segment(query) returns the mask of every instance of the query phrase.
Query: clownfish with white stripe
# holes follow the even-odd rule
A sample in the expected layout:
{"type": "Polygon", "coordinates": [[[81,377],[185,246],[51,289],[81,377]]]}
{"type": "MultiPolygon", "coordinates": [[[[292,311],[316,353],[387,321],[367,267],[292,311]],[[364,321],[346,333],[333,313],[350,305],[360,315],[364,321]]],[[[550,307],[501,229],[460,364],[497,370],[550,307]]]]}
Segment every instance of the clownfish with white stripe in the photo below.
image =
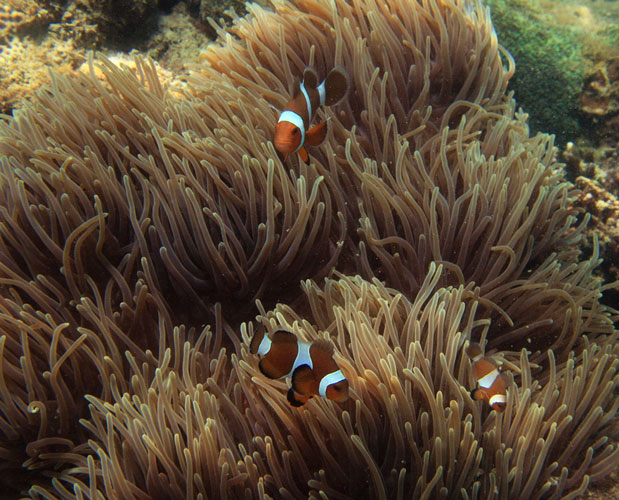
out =
{"type": "Polygon", "coordinates": [[[292,406],[299,407],[306,403],[309,398],[318,395],[340,403],[348,399],[349,385],[345,377],[333,359],[334,347],[329,341],[322,339],[315,340],[312,344],[299,341],[293,332],[281,330],[274,332],[269,339],[264,328],[260,326],[250,342],[250,353],[260,355],[259,369],[267,378],[276,379],[287,377],[291,377],[291,387],[288,392],[287,399],[292,406]]]}
{"type": "Polygon", "coordinates": [[[289,154],[297,152],[304,163],[310,160],[305,146],[318,146],[325,140],[327,132],[327,121],[309,129],[312,120],[320,105],[331,106],[340,103],[348,93],[349,85],[349,75],[343,67],[334,67],[328,74],[324,81],[319,83],[317,74],[312,68],[308,67],[304,71],[303,80],[299,85],[292,98],[287,104],[285,109],[281,114],[276,125],[274,135],[274,144],[276,149],[285,155],[284,162],[289,154]]]}
{"type": "Polygon", "coordinates": [[[506,404],[506,383],[503,375],[499,370],[496,364],[491,358],[484,356],[481,346],[477,343],[471,343],[467,349],[467,353],[473,362],[473,373],[478,387],[471,392],[471,397],[476,400],[486,400],[491,408],[499,412],[504,411],[506,404]]]}

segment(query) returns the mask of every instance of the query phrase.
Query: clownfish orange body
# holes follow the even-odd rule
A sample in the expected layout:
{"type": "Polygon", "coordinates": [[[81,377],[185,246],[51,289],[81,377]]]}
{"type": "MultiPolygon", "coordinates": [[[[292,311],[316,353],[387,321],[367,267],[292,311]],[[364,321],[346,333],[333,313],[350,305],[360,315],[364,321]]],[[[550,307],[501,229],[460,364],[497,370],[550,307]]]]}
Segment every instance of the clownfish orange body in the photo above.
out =
{"type": "Polygon", "coordinates": [[[342,101],[348,92],[349,84],[349,78],[345,69],[337,66],[331,70],[323,82],[319,83],[317,73],[311,68],[307,67],[304,71],[303,80],[279,117],[274,134],[274,144],[276,149],[285,155],[284,162],[291,153],[297,152],[303,161],[307,163],[309,158],[305,145],[318,146],[324,141],[327,133],[327,121],[310,128],[311,121],[319,106],[324,105],[328,106],[335,105],[342,101]]]}
{"type": "Polygon", "coordinates": [[[292,380],[292,387],[288,390],[287,398],[291,405],[296,407],[301,406],[310,398],[315,395],[319,395],[337,402],[343,402],[348,398],[349,384],[333,359],[333,345],[322,338],[311,343],[300,342],[292,332],[281,330],[274,332],[269,339],[264,328],[259,328],[253,337],[250,344],[250,352],[261,356],[259,368],[264,375],[272,379],[277,379],[290,376],[292,380]]]}
{"type": "Polygon", "coordinates": [[[498,368],[496,364],[491,358],[484,356],[481,346],[477,343],[471,343],[467,349],[467,353],[473,362],[473,372],[478,387],[471,392],[471,397],[476,400],[485,399],[494,410],[501,412],[505,409],[506,401],[506,385],[504,377],[498,368]]]}

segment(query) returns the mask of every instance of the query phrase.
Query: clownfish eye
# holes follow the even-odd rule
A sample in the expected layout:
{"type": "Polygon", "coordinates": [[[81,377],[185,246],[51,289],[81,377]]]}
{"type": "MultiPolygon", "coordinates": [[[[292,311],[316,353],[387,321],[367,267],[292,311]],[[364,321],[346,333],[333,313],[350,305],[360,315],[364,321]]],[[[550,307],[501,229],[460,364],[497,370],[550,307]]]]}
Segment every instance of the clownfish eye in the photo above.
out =
{"type": "Polygon", "coordinates": [[[300,132],[299,128],[295,127],[293,130],[293,134],[296,135],[298,135],[300,132]]]}

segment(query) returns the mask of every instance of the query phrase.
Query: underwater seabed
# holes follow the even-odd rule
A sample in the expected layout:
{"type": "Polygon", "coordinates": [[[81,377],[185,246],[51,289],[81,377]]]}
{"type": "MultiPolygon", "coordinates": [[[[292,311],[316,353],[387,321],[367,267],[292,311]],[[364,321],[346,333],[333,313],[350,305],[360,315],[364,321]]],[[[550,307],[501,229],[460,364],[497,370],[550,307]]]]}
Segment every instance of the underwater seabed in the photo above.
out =
{"type": "Polygon", "coordinates": [[[281,1],[236,6],[249,12],[218,28],[206,21],[209,14],[227,20],[207,2],[125,1],[119,13],[113,4],[12,0],[0,7],[0,76],[0,239],[0,487],[1,498],[490,498],[523,499],[617,498],[618,320],[618,230],[615,59],[612,48],[617,3],[492,2],[492,19],[484,3],[460,0],[281,1]],[[334,346],[333,359],[349,383],[349,398],[340,404],[318,395],[296,408],[286,398],[291,381],[266,378],[249,348],[250,338],[260,329],[291,331],[300,341],[334,346]],[[349,72],[351,89],[342,104],[319,109],[312,125],[328,120],[327,140],[309,150],[308,164],[291,154],[284,162],[273,145],[274,126],[309,64],[322,78],[336,65],[349,72]],[[477,341],[507,387],[505,408],[474,399],[471,391],[484,385],[466,348],[477,341]],[[579,77],[556,96],[542,70],[579,77]],[[550,55],[557,47],[570,47],[551,62],[530,50],[532,37],[544,34],[536,45],[550,55]],[[537,76],[538,90],[518,75],[524,67],[537,76]]]}

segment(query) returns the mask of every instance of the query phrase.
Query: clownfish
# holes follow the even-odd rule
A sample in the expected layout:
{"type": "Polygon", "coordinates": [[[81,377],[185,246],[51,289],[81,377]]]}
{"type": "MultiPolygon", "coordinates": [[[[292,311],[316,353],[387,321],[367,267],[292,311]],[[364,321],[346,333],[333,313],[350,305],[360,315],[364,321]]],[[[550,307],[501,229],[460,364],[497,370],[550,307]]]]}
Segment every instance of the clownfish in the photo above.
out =
{"type": "Polygon", "coordinates": [[[340,403],[348,398],[349,386],[348,382],[332,357],[334,350],[333,345],[328,341],[320,338],[311,343],[300,342],[292,332],[281,330],[275,331],[269,339],[262,326],[255,334],[250,343],[250,353],[260,355],[259,368],[264,375],[272,379],[277,379],[290,376],[292,380],[292,385],[287,394],[287,399],[292,406],[298,407],[303,405],[307,400],[315,395],[319,395],[340,403]]]}
{"type": "Polygon", "coordinates": [[[506,401],[506,383],[503,375],[499,370],[496,364],[491,358],[484,356],[481,346],[477,343],[471,343],[467,349],[467,353],[473,362],[473,372],[478,387],[471,392],[471,397],[476,400],[485,399],[494,410],[501,412],[505,409],[506,401]]]}
{"type": "Polygon", "coordinates": [[[274,144],[276,149],[285,155],[284,162],[291,153],[297,152],[305,164],[310,160],[305,145],[318,146],[323,142],[327,133],[327,121],[308,129],[313,117],[319,106],[324,105],[328,106],[335,105],[343,100],[349,90],[349,75],[343,67],[334,67],[328,74],[324,81],[319,84],[317,75],[313,68],[307,67],[304,71],[303,80],[279,117],[274,134],[274,144]]]}

